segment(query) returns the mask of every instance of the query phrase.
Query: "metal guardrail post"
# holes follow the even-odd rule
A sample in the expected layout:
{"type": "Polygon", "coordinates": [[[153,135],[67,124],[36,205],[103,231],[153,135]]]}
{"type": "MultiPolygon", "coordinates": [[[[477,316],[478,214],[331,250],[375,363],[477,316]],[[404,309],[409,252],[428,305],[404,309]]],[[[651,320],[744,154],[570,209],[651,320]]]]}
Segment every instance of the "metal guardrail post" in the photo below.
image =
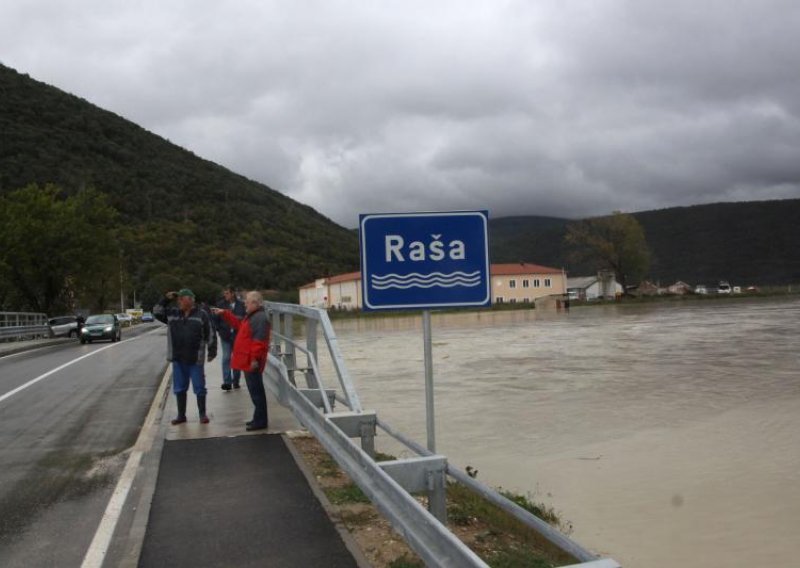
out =
{"type": "Polygon", "coordinates": [[[307,363],[305,371],[306,384],[310,388],[318,388],[318,383],[314,371],[312,360],[318,361],[317,340],[317,331],[318,327],[317,320],[306,318],[306,345],[308,350],[307,357],[307,363]]]}
{"type": "Polygon", "coordinates": [[[287,367],[288,377],[291,383],[296,386],[295,372],[297,367],[296,363],[295,348],[293,334],[293,318],[291,314],[285,314],[283,318],[283,334],[285,338],[283,351],[284,361],[287,367]]]}

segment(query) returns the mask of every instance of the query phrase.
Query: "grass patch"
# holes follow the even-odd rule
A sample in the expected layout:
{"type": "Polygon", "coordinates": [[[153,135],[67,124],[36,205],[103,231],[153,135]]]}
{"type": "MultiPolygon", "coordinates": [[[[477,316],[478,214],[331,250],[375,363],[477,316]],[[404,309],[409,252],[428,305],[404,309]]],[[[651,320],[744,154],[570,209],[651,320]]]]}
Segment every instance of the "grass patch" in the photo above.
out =
{"type": "Polygon", "coordinates": [[[340,469],[337,463],[329,456],[327,455],[320,458],[316,465],[316,474],[321,477],[325,477],[334,478],[340,476],[340,469]]]}
{"type": "MultiPolygon", "coordinates": [[[[480,526],[481,530],[475,537],[475,550],[490,566],[497,567],[515,566],[536,568],[556,566],[576,561],[572,557],[557,548],[535,531],[505,511],[476,494],[460,483],[450,483],[447,488],[448,518],[450,525],[464,529],[480,526]]],[[[565,527],[571,529],[571,525],[562,521],[558,515],[552,508],[532,501],[530,497],[506,491],[502,489],[498,490],[507,498],[563,532],[565,527]]]]}
{"type": "Polygon", "coordinates": [[[519,506],[551,525],[562,530],[566,529],[559,516],[554,509],[543,504],[532,502],[530,493],[526,496],[499,488],[499,492],[505,497],[519,506]]]}
{"type": "Polygon", "coordinates": [[[405,554],[404,555],[392,561],[388,564],[388,568],[425,568],[424,563],[405,554]]]}
{"type": "Polygon", "coordinates": [[[544,559],[540,555],[525,549],[510,549],[500,550],[490,556],[486,560],[487,564],[493,568],[552,568],[554,565],[544,559]]]}
{"type": "Polygon", "coordinates": [[[375,512],[370,509],[359,511],[353,511],[343,510],[338,512],[338,517],[343,523],[349,527],[363,526],[368,525],[375,521],[376,517],[375,512]]]}
{"type": "Polygon", "coordinates": [[[358,486],[351,482],[348,484],[341,487],[325,488],[324,491],[329,500],[335,505],[339,505],[357,503],[370,503],[369,499],[361,490],[358,486]]]}

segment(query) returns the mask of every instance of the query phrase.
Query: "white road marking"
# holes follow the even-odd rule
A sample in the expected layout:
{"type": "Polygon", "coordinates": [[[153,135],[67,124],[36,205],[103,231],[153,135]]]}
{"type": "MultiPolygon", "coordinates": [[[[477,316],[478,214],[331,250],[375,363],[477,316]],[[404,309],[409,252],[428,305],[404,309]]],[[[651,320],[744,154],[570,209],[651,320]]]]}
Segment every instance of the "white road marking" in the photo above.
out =
{"type": "Polygon", "coordinates": [[[156,422],[159,407],[164,398],[171,373],[167,370],[151,406],[139,436],[112,495],[93,539],[82,563],[82,568],[101,568],[105,559],[110,543],[123,509],[126,500],[135,479],[137,471],[143,456],[151,447],[158,429],[156,422]]]}
{"type": "Polygon", "coordinates": [[[126,342],[135,340],[147,334],[152,333],[152,331],[133,338],[126,339],[119,342],[108,345],[70,361],[39,376],[0,396],[0,403],[40,381],[67,367],[72,365],[84,359],[92,356],[105,350],[122,344],[126,342]]]}

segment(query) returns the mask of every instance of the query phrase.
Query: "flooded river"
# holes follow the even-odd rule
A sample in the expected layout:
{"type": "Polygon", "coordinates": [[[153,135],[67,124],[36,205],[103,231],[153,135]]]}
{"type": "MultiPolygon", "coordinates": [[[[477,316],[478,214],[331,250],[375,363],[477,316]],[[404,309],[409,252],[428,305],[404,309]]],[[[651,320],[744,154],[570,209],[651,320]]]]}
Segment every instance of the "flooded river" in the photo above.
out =
{"type": "MultiPolygon", "coordinates": [[[[645,568],[797,565],[797,535],[800,530],[800,300],[749,300],[740,299],[629,306],[574,307],[569,313],[521,311],[432,315],[437,449],[457,465],[477,467],[482,482],[523,493],[552,506],[574,526],[573,537],[582,545],[620,561],[624,566],[645,568]]],[[[364,408],[375,408],[381,418],[424,445],[426,440],[423,353],[420,317],[391,317],[335,321],[335,328],[349,369],[357,385],[364,408]]]]}

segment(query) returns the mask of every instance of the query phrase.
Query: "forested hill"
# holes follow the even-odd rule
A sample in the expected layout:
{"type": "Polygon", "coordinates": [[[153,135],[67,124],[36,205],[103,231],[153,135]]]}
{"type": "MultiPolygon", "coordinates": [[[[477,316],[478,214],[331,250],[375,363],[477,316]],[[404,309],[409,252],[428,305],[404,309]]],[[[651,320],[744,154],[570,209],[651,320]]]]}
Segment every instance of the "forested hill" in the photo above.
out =
{"type": "MultiPolygon", "coordinates": [[[[0,64],[0,193],[4,194],[31,184],[56,184],[72,195],[89,186],[103,192],[120,215],[119,241],[108,245],[121,248],[127,273],[142,293],[153,294],[181,281],[211,290],[229,282],[250,287],[290,289],[320,276],[353,270],[358,266],[357,237],[313,210],[262,184],[247,179],[187,151],[121,117],[0,64]]],[[[85,227],[72,227],[68,230],[91,230],[85,227]]]]}
{"type": "MultiPolygon", "coordinates": [[[[653,256],[649,276],[654,281],[660,281],[663,286],[681,280],[693,284],[715,285],[721,278],[735,285],[800,283],[800,199],[784,200],[709,204],[632,213],[642,226],[653,256]]],[[[511,217],[490,220],[492,262],[512,262],[526,260],[554,267],[565,267],[571,275],[590,275],[594,267],[572,265],[562,242],[570,220],[538,217],[511,217]]]]}

